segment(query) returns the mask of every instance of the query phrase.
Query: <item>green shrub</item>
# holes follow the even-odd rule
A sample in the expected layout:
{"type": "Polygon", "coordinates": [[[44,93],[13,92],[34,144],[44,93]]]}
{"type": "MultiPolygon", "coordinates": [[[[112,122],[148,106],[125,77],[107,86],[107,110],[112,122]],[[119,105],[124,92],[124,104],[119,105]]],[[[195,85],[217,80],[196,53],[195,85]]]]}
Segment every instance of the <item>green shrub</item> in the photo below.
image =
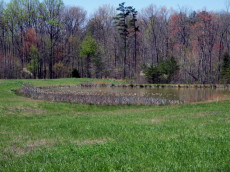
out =
{"type": "Polygon", "coordinates": [[[80,78],[80,75],[77,69],[73,69],[71,73],[72,78],[80,78]]]}
{"type": "Polygon", "coordinates": [[[230,84],[230,57],[228,53],[225,53],[224,56],[222,65],[221,70],[221,82],[225,84],[230,84]]]}
{"type": "Polygon", "coordinates": [[[148,82],[149,83],[158,83],[160,82],[160,78],[161,74],[159,68],[156,66],[151,65],[151,66],[147,68],[144,72],[146,79],[148,82]]]}
{"type": "Polygon", "coordinates": [[[177,62],[174,57],[172,57],[168,60],[163,61],[160,65],[156,66],[151,65],[151,66],[146,68],[144,73],[145,73],[146,78],[149,83],[169,83],[171,82],[173,77],[179,70],[179,64],[178,66],[177,62]]]}

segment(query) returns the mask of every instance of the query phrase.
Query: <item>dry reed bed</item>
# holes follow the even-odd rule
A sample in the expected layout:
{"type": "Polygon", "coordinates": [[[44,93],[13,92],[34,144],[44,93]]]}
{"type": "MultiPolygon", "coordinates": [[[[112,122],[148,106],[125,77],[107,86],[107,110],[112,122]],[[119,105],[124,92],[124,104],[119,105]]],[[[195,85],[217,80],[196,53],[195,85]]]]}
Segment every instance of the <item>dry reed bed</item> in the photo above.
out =
{"type": "MultiPolygon", "coordinates": [[[[230,84],[91,84],[88,83],[84,84],[79,84],[75,86],[78,87],[113,87],[120,87],[141,88],[210,88],[217,89],[215,88],[226,89],[230,89],[230,84]]],[[[58,86],[58,88],[69,88],[74,86],[58,86]]],[[[44,88],[51,89],[54,87],[52,86],[48,86],[44,87],[39,87],[43,89],[44,88]]]]}
{"type": "MultiPolygon", "coordinates": [[[[51,101],[56,102],[66,102],[82,104],[86,104],[105,105],[153,105],[178,104],[182,104],[185,102],[178,100],[170,100],[158,98],[149,97],[145,97],[132,95],[124,95],[126,94],[120,95],[110,94],[104,95],[96,93],[69,92],[63,91],[62,90],[61,92],[62,88],[71,87],[69,86],[64,86],[54,87],[60,89],[60,93],[59,91],[57,92],[44,89],[41,87],[38,88],[33,86],[24,85],[22,89],[18,90],[18,93],[24,96],[29,97],[35,99],[51,101]]],[[[89,87],[93,85],[87,85],[89,87]]],[[[45,87],[48,88],[53,88],[51,87],[45,87]]]]}

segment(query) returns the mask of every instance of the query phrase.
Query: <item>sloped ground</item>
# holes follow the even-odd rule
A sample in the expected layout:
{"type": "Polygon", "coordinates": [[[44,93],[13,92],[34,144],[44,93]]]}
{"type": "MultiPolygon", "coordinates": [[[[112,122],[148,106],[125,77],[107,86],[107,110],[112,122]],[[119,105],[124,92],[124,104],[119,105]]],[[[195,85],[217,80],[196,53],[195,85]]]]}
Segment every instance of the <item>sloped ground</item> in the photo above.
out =
{"type": "Polygon", "coordinates": [[[0,171],[111,171],[207,171],[230,171],[230,101],[186,105],[166,106],[105,106],[83,105],[64,103],[56,103],[29,99],[15,95],[12,90],[20,88],[23,82],[29,82],[36,86],[47,85],[52,85],[75,84],[81,82],[117,82],[119,81],[96,80],[82,79],[78,80],[72,79],[63,79],[59,80],[45,80],[41,81],[29,80],[16,80],[0,81],[0,171]]]}

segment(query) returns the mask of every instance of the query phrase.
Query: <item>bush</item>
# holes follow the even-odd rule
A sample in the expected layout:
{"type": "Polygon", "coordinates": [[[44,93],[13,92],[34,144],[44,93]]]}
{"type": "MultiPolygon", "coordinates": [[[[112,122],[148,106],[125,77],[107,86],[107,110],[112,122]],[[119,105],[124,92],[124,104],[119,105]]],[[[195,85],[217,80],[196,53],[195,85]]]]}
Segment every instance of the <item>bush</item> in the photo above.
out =
{"type": "Polygon", "coordinates": [[[73,69],[71,73],[72,78],[80,78],[80,75],[77,69],[73,69]]]}
{"type": "Polygon", "coordinates": [[[144,73],[147,81],[149,82],[147,83],[159,83],[160,81],[160,75],[161,77],[160,71],[158,67],[154,66],[151,65],[151,66],[146,69],[144,73]]]}
{"type": "Polygon", "coordinates": [[[156,66],[151,66],[146,68],[144,73],[145,73],[146,78],[149,83],[169,83],[171,82],[173,77],[179,70],[179,64],[178,66],[177,62],[174,57],[172,57],[168,60],[163,61],[160,65],[156,66]]]}
{"type": "Polygon", "coordinates": [[[230,57],[228,53],[225,53],[223,60],[223,61],[221,69],[221,82],[225,84],[230,84],[230,57]]]}

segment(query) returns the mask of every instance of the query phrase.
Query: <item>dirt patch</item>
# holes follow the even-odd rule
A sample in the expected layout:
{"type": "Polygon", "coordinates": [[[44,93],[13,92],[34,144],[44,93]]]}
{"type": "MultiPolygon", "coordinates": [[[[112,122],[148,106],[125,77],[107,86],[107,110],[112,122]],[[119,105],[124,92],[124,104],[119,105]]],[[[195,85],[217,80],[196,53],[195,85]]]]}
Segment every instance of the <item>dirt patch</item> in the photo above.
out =
{"type": "MultiPolygon", "coordinates": [[[[26,147],[29,148],[34,149],[38,147],[49,147],[54,145],[58,142],[57,141],[56,139],[43,139],[39,140],[31,141],[27,142],[26,147]]],[[[102,139],[86,140],[78,141],[80,140],[75,141],[71,141],[72,144],[83,145],[88,145],[101,144],[106,143],[112,141],[112,139],[108,138],[102,138],[102,139]]],[[[68,143],[63,140],[59,142],[62,144],[65,144],[68,143]]]]}
{"type": "Polygon", "coordinates": [[[104,84],[108,84],[103,81],[94,81],[93,84],[99,84],[97,85],[104,84]]]}
{"type": "MultiPolygon", "coordinates": [[[[148,109],[137,108],[134,108],[130,109],[122,109],[111,111],[105,112],[107,111],[101,112],[100,111],[100,115],[122,115],[131,114],[138,113],[142,114],[146,113],[150,112],[148,113],[154,112],[158,110],[159,110],[159,108],[157,109],[150,109],[146,108],[148,109]]],[[[93,113],[95,113],[94,111],[93,113]]]]}
{"type": "Polygon", "coordinates": [[[185,117],[185,115],[171,115],[169,116],[161,116],[151,119],[151,122],[154,123],[158,123],[168,119],[173,119],[178,118],[185,117]]]}
{"type": "Polygon", "coordinates": [[[163,120],[159,119],[153,119],[152,118],[151,123],[159,123],[163,120]]]}
{"type": "Polygon", "coordinates": [[[219,115],[222,113],[218,112],[201,112],[191,115],[194,117],[203,117],[212,116],[219,115]]]}
{"type": "MultiPolygon", "coordinates": [[[[6,147],[3,151],[3,155],[7,156],[12,155],[17,156],[24,155],[33,151],[39,148],[47,148],[53,146],[57,143],[57,140],[55,139],[43,139],[39,140],[29,141],[24,145],[19,144],[19,142],[16,142],[10,146],[6,147]]],[[[102,138],[104,139],[87,140],[79,141],[72,141],[71,143],[79,146],[88,145],[103,144],[112,141],[112,139],[108,139],[102,138]]],[[[63,142],[62,140],[61,143],[65,144],[64,140],[63,142]]]]}
{"type": "Polygon", "coordinates": [[[90,111],[82,111],[78,112],[74,111],[70,111],[67,113],[72,114],[74,114],[68,118],[70,118],[75,117],[81,115],[98,115],[102,116],[115,115],[125,115],[129,114],[138,113],[142,114],[148,112],[153,112],[153,110],[149,109],[131,108],[133,109],[125,109],[119,110],[121,109],[109,111],[108,110],[102,111],[94,111],[96,112],[90,111]]]}
{"type": "Polygon", "coordinates": [[[24,102],[35,103],[44,102],[44,100],[37,100],[24,97],[18,97],[20,96],[13,98],[5,98],[4,101],[15,102],[24,102]]]}
{"type": "Polygon", "coordinates": [[[171,135],[160,135],[155,138],[162,140],[167,140],[176,139],[180,137],[179,135],[173,134],[171,135]]]}
{"type": "Polygon", "coordinates": [[[0,135],[8,135],[10,133],[6,132],[2,131],[1,133],[0,131],[0,135]]]}
{"type": "Polygon", "coordinates": [[[34,149],[34,148],[41,147],[48,147],[53,145],[57,142],[56,141],[55,139],[40,139],[42,140],[30,141],[28,142],[26,146],[26,147],[34,149]]]}
{"type": "Polygon", "coordinates": [[[30,152],[31,150],[30,148],[24,147],[20,145],[19,145],[16,143],[15,143],[10,146],[4,148],[2,153],[7,157],[13,155],[17,155],[15,156],[19,155],[23,155],[30,152]]]}
{"type": "MultiPolygon", "coordinates": [[[[218,115],[222,114],[219,112],[201,112],[193,114],[179,115],[175,115],[163,116],[159,116],[149,120],[147,120],[144,122],[142,123],[158,123],[166,121],[164,120],[173,119],[178,119],[187,117],[192,118],[196,118],[205,117],[218,115]]],[[[141,122],[136,122],[139,123],[141,122]]]]}
{"type": "Polygon", "coordinates": [[[22,115],[28,116],[26,115],[36,114],[34,115],[39,114],[43,114],[47,112],[46,110],[35,109],[24,107],[11,107],[9,108],[10,114],[19,113],[17,112],[22,113],[24,114],[22,115]]]}
{"type": "Polygon", "coordinates": [[[78,141],[74,141],[71,143],[76,144],[80,146],[87,145],[89,145],[101,144],[106,143],[112,141],[112,139],[107,139],[109,138],[105,139],[101,139],[89,140],[78,141]]]}
{"type": "Polygon", "coordinates": [[[40,147],[49,147],[55,145],[56,141],[55,139],[40,139],[42,140],[31,141],[27,142],[27,144],[23,146],[22,145],[18,145],[18,143],[14,143],[14,144],[10,146],[5,148],[3,153],[6,154],[8,153],[6,152],[9,152],[14,155],[23,155],[29,153],[33,150],[40,147]]]}
{"type": "Polygon", "coordinates": [[[26,148],[19,146],[15,145],[11,145],[13,146],[9,146],[11,147],[7,149],[10,149],[11,153],[15,155],[23,155],[31,151],[31,149],[26,148]]]}

